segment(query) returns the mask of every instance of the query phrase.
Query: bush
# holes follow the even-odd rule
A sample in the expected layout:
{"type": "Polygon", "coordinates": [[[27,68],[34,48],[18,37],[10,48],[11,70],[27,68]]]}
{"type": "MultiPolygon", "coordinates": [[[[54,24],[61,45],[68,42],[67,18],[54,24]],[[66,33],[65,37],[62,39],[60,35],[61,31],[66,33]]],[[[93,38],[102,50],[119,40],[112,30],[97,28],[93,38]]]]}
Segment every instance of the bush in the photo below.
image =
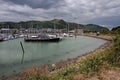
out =
{"type": "Polygon", "coordinates": [[[120,37],[118,36],[113,40],[114,42],[114,44],[111,48],[111,52],[108,53],[106,57],[106,58],[108,62],[108,63],[113,64],[120,63],[120,37]]]}
{"type": "Polygon", "coordinates": [[[98,71],[100,66],[102,62],[102,59],[97,57],[91,57],[91,58],[84,61],[80,64],[80,72],[86,74],[90,72],[91,71],[98,71]]]}

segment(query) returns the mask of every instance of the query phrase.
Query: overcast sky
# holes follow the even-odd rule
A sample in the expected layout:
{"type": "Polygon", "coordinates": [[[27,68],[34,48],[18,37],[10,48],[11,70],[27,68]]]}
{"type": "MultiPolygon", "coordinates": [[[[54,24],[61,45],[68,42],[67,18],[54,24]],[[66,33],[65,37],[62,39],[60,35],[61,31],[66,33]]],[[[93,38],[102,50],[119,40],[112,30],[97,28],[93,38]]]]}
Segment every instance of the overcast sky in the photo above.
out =
{"type": "Polygon", "coordinates": [[[55,18],[53,17],[60,19],[64,19],[65,21],[69,21],[84,24],[90,23],[102,25],[110,28],[113,27],[120,25],[120,0],[0,0],[0,22],[7,21],[20,21],[35,20],[39,20],[41,21],[46,20],[50,20],[55,18]]]}

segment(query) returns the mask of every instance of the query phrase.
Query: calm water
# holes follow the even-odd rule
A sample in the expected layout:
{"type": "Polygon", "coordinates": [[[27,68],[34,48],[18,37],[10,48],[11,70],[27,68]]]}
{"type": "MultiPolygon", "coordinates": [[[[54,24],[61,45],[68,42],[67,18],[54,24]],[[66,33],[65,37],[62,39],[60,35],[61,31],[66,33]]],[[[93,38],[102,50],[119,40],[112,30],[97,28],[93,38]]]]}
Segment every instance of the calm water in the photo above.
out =
{"type": "Polygon", "coordinates": [[[16,74],[15,73],[25,69],[34,65],[38,65],[39,66],[43,64],[50,64],[55,63],[61,60],[67,60],[67,58],[73,58],[86,53],[94,50],[105,43],[106,41],[99,39],[89,37],[81,36],[80,37],[74,38],[75,37],[67,38],[62,41],[53,43],[49,42],[24,42],[24,40],[23,39],[9,40],[11,41],[0,42],[0,75],[12,74],[16,74]],[[22,54],[22,50],[20,45],[20,41],[22,41],[25,51],[25,55],[23,64],[19,64],[21,63],[22,54]]]}

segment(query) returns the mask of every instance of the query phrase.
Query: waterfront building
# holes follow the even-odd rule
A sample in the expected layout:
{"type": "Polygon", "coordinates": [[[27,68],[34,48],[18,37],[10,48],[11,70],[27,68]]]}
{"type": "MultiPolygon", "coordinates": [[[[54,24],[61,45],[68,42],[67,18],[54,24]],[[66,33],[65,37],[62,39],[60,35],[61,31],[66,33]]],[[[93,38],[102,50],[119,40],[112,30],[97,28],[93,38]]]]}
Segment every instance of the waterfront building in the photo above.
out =
{"type": "Polygon", "coordinates": [[[19,32],[18,29],[13,29],[5,28],[1,28],[0,33],[5,34],[17,34],[19,32]]]}

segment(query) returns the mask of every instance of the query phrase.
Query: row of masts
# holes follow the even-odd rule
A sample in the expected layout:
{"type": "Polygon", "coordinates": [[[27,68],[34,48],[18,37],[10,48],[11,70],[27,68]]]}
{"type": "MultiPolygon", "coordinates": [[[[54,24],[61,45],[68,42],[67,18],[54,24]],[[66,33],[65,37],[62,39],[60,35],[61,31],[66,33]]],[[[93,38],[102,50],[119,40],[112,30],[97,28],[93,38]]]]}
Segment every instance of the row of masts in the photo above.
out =
{"type": "MultiPolygon", "coordinates": [[[[28,33],[29,33],[29,29],[31,31],[33,27],[34,28],[33,31],[31,33],[43,33],[44,32],[44,28],[41,29],[38,27],[39,26],[39,24],[36,24],[37,28],[36,29],[34,28],[34,22],[32,21],[31,22],[30,25],[31,25],[31,29],[30,28],[26,29],[26,34],[28,30],[28,33]],[[34,30],[36,30],[34,31],[34,30]]],[[[66,22],[67,25],[66,25],[66,29],[62,29],[66,31],[63,31],[63,33],[67,33],[68,35],[70,35],[70,31],[69,30],[70,30],[70,23],[69,22],[66,22]]],[[[56,20],[55,20],[55,17],[53,21],[53,29],[51,29],[53,31],[52,34],[57,34],[57,32],[59,29],[56,29],[56,20]]],[[[77,35],[77,27],[74,29],[74,33],[73,34],[76,36],[77,35]]],[[[20,25],[20,29],[22,30],[22,24],[19,24],[20,25]]],[[[9,25],[6,27],[9,28],[9,25]]],[[[79,27],[79,24],[78,24],[78,27],[79,27]]],[[[23,28],[25,30],[24,28],[23,28]]],[[[23,33],[25,33],[23,32],[23,33]]],[[[49,29],[49,28],[48,28],[49,29]]],[[[58,32],[59,33],[59,32],[58,32]]],[[[60,33],[61,33],[61,32],[60,33]]]]}

